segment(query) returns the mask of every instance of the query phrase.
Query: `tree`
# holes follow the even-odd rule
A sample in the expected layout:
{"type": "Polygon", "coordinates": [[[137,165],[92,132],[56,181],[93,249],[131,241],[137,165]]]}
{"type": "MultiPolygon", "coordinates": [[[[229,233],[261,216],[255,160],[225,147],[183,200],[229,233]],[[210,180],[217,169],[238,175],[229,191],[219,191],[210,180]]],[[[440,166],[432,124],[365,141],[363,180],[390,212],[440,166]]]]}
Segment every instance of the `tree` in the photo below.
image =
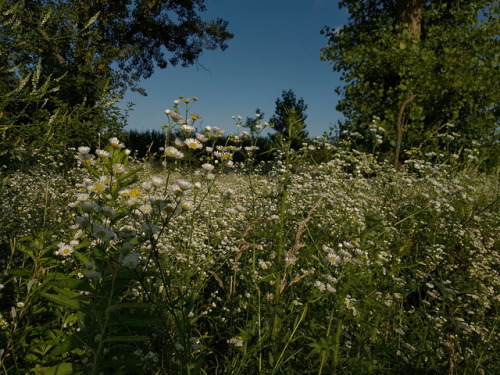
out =
{"type": "Polygon", "coordinates": [[[226,30],[227,22],[220,19],[209,21],[202,20],[200,13],[205,11],[205,0],[94,0],[90,1],[70,0],[0,0],[0,55],[4,64],[0,69],[0,74],[13,74],[19,82],[32,72],[40,62],[39,76],[42,82],[49,78],[59,89],[43,98],[43,111],[40,102],[30,102],[23,118],[10,115],[16,106],[3,106],[2,124],[16,130],[21,125],[37,123],[41,126],[58,113],[60,126],[53,134],[57,134],[78,122],[85,128],[97,121],[114,122],[114,111],[110,105],[122,96],[126,87],[141,91],[137,84],[141,78],[148,78],[153,74],[155,67],[166,68],[169,64],[187,66],[195,64],[202,51],[227,47],[225,42],[233,36],[226,30]],[[5,122],[15,117],[16,121],[5,122]]]}
{"type": "Polygon", "coordinates": [[[322,51],[322,59],[331,62],[334,70],[343,72],[344,86],[336,89],[343,97],[336,108],[343,113],[346,120],[341,124],[341,130],[355,131],[367,136],[372,118],[376,115],[392,141],[385,148],[393,148],[395,166],[399,161],[399,149],[403,143],[406,149],[427,147],[436,149],[444,145],[444,141],[436,135],[450,124],[454,124],[455,144],[456,149],[476,140],[486,143],[495,141],[500,101],[498,51],[499,22],[498,18],[499,6],[495,0],[473,0],[466,2],[455,0],[366,0],[360,1],[344,0],[339,3],[339,7],[346,7],[350,14],[348,22],[342,29],[333,30],[326,27],[322,32],[327,36],[328,44],[322,51]]]}
{"type": "Polygon", "coordinates": [[[293,141],[292,145],[295,149],[301,145],[302,141],[306,139],[308,134],[305,121],[308,117],[305,113],[307,106],[302,98],[297,99],[293,90],[282,91],[282,96],[275,101],[275,113],[269,121],[272,125],[276,133],[273,137],[280,136],[284,139],[293,141]]]}

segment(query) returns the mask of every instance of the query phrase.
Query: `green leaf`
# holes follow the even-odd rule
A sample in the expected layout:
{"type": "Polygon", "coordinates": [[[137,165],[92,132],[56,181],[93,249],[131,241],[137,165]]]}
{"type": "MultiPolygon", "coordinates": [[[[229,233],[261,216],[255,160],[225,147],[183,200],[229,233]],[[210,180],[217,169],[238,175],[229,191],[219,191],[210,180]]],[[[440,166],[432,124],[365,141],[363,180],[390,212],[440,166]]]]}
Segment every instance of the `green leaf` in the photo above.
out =
{"type": "Polygon", "coordinates": [[[122,315],[112,314],[108,325],[115,325],[133,327],[147,327],[152,325],[159,321],[159,317],[153,315],[147,314],[132,314],[122,315]]]}
{"type": "Polygon", "coordinates": [[[82,304],[81,300],[80,300],[63,295],[59,294],[45,293],[41,293],[41,295],[48,299],[61,305],[75,309],[80,309],[82,306],[82,304]]]}
{"type": "Polygon", "coordinates": [[[22,276],[27,277],[31,275],[32,275],[33,271],[32,270],[24,269],[11,269],[13,270],[9,270],[9,274],[10,274],[14,276],[22,276]]]}
{"type": "Polygon", "coordinates": [[[101,177],[101,173],[92,167],[87,164],[84,164],[84,166],[94,177],[99,178],[101,177]]]}
{"type": "Polygon", "coordinates": [[[86,279],[81,279],[74,277],[65,277],[67,278],[55,280],[49,283],[49,285],[59,287],[64,287],[69,288],[75,290],[80,290],[91,291],[95,290],[93,288],[86,279]]]}
{"type": "Polygon", "coordinates": [[[81,336],[81,334],[74,334],[66,338],[52,349],[49,355],[49,358],[53,358],[65,353],[69,352],[79,347],[84,343],[84,339],[81,336]]]}
{"type": "Polygon", "coordinates": [[[78,373],[77,370],[82,370],[81,366],[78,366],[72,363],[63,362],[57,365],[49,367],[42,367],[38,366],[32,369],[35,375],[74,375],[84,373],[80,371],[78,373]]]}
{"type": "Polygon", "coordinates": [[[102,343],[111,342],[138,342],[151,340],[149,336],[111,336],[103,339],[102,343]]]}

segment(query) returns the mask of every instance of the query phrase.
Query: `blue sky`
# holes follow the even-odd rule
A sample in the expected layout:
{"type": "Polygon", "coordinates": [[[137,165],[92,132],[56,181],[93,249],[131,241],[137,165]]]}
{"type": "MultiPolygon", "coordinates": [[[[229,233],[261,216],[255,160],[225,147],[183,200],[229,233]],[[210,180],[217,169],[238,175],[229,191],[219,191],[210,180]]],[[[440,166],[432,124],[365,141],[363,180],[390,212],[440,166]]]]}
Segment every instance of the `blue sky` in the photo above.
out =
{"type": "Polygon", "coordinates": [[[327,38],[319,33],[324,26],[334,28],[342,26],[347,21],[347,11],[338,9],[337,0],[207,0],[207,11],[202,14],[204,19],[221,18],[229,22],[228,29],[235,37],[228,42],[228,48],[224,51],[205,51],[198,61],[200,65],[187,68],[169,66],[163,70],[158,69],[151,78],[140,83],[149,95],[145,97],[133,92],[127,93],[122,103],[132,102],[136,105],[129,116],[127,129],[148,130],[158,130],[165,122],[164,110],[172,107],[172,101],[180,95],[200,98],[191,111],[202,115],[201,125],[217,126],[231,133],[235,132],[233,116],[254,117],[256,107],[264,111],[266,121],[274,114],[276,99],[281,96],[283,90],[292,89],[298,98],[303,98],[307,106],[307,128],[311,137],[322,135],[342,117],[334,108],[339,99],[334,90],[340,84],[339,73],[333,72],[329,63],[320,60],[320,51],[327,43],[327,38]]]}

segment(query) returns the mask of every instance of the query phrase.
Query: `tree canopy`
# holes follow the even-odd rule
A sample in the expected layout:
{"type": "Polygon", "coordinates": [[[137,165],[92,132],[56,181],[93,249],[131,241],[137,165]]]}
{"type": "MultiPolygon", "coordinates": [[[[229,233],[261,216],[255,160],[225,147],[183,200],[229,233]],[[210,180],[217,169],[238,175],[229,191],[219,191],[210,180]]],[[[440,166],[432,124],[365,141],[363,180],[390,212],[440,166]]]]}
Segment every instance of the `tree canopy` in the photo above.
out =
{"type": "Polygon", "coordinates": [[[499,36],[498,2],[490,0],[472,0],[467,2],[456,0],[365,0],[361,1],[343,0],[338,5],[347,9],[349,13],[348,23],[339,29],[323,29],[328,41],[327,45],[322,51],[322,59],[330,62],[334,70],[341,72],[344,85],[336,90],[343,97],[336,108],[343,113],[346,120],[341,124],[341,129],[368,135],[373,116],[380,117],[379,124],[386,129],[391,141],[385,144],[386,149],[392,148],[398,153],[401,143],[407,148],[438,147],[447,142],[436,135],[451,125],[450,133],[455,139],[453,143],[457,148],[469,144],[472,139],[485,143],[493,142],[498,125],[500,95],[499,86],[499,36]]]}
{"type": "MultiPolygon", "coordinates": [[[[98,117],[102,120],[111,118],[102,105],[121,96],[126,88],[140,90],[137,84],[140,79],[151,77],[156,67],[166,68],[169,64],[187,66],[195,64],[202,51],[228,47],[225,42],[233,36],[226,30],[227,22],[220,19],[206,21],[200,16],[205,9],[206,0],[93,0],[89,1],[71,0],[0,0],[0,73],[2,80],[0,87],[0,109],[2,126],[16,127],[23,124],[40,121],[45,123],[58,109],[65,108],[65,114],[73,113],[81,121],[98,117]],[[5,99],[18,89],[23,79],[36,72],[38,83],[50,81],[52,90],[46,91],[42,102],[30,99],[28,105],[5,99]],[[12,115],[21,106],[27,116],[12,115]],[[45,111],[43,115],[40,111],[42,105],[45,111]]],[[[31,91],[23,94],[25,100],[31,91]]]]}

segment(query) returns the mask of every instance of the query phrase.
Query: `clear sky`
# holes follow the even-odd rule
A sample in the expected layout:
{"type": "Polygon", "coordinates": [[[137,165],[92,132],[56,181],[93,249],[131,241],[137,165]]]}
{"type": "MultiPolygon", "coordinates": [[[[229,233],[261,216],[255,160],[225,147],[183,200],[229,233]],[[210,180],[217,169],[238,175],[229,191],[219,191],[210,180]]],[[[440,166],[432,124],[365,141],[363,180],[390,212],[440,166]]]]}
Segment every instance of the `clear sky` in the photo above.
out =
{"type": "Polygon", "coordinates": [[[308,107],[307,129],[312,137],[321,135],[335,125],[342,115],[334,109],[339,99],[334,90],[340,84],[339,73],[334,72],[329,63],[320,60],[321,48],[327,44],[327,38],[319,33],[324,26],[332,28],[340,27],[347,21],[347,11],[338,9],[338,0],[207,0],[207,12],[202,13],[204,19],[221,18],[229,22],[228,31],[234,34],[234,38],[228,41],[228,48],[224,51],[205,51],[199,60],[199,65],[186,68],[170,66],[163,70],[157,69],[154,75],[140,84],[149,94],[145,98],[137,93],[128,92],[121,103],[133,102],[135,106],[129,116],[127,129],[146,130],[159,130],[166,120],[164,110],[172,107],[172,101],[180,95],[199,98],[191,110],[203,116],[199,125],[217,126],[229,133],[235,132],[233,116],[254,117],[256,107],[265,113],[264,122],[274,114],[276,98],[281,97],[282,91],[292,89],[298,98],[303,98],[308,107]]]}

